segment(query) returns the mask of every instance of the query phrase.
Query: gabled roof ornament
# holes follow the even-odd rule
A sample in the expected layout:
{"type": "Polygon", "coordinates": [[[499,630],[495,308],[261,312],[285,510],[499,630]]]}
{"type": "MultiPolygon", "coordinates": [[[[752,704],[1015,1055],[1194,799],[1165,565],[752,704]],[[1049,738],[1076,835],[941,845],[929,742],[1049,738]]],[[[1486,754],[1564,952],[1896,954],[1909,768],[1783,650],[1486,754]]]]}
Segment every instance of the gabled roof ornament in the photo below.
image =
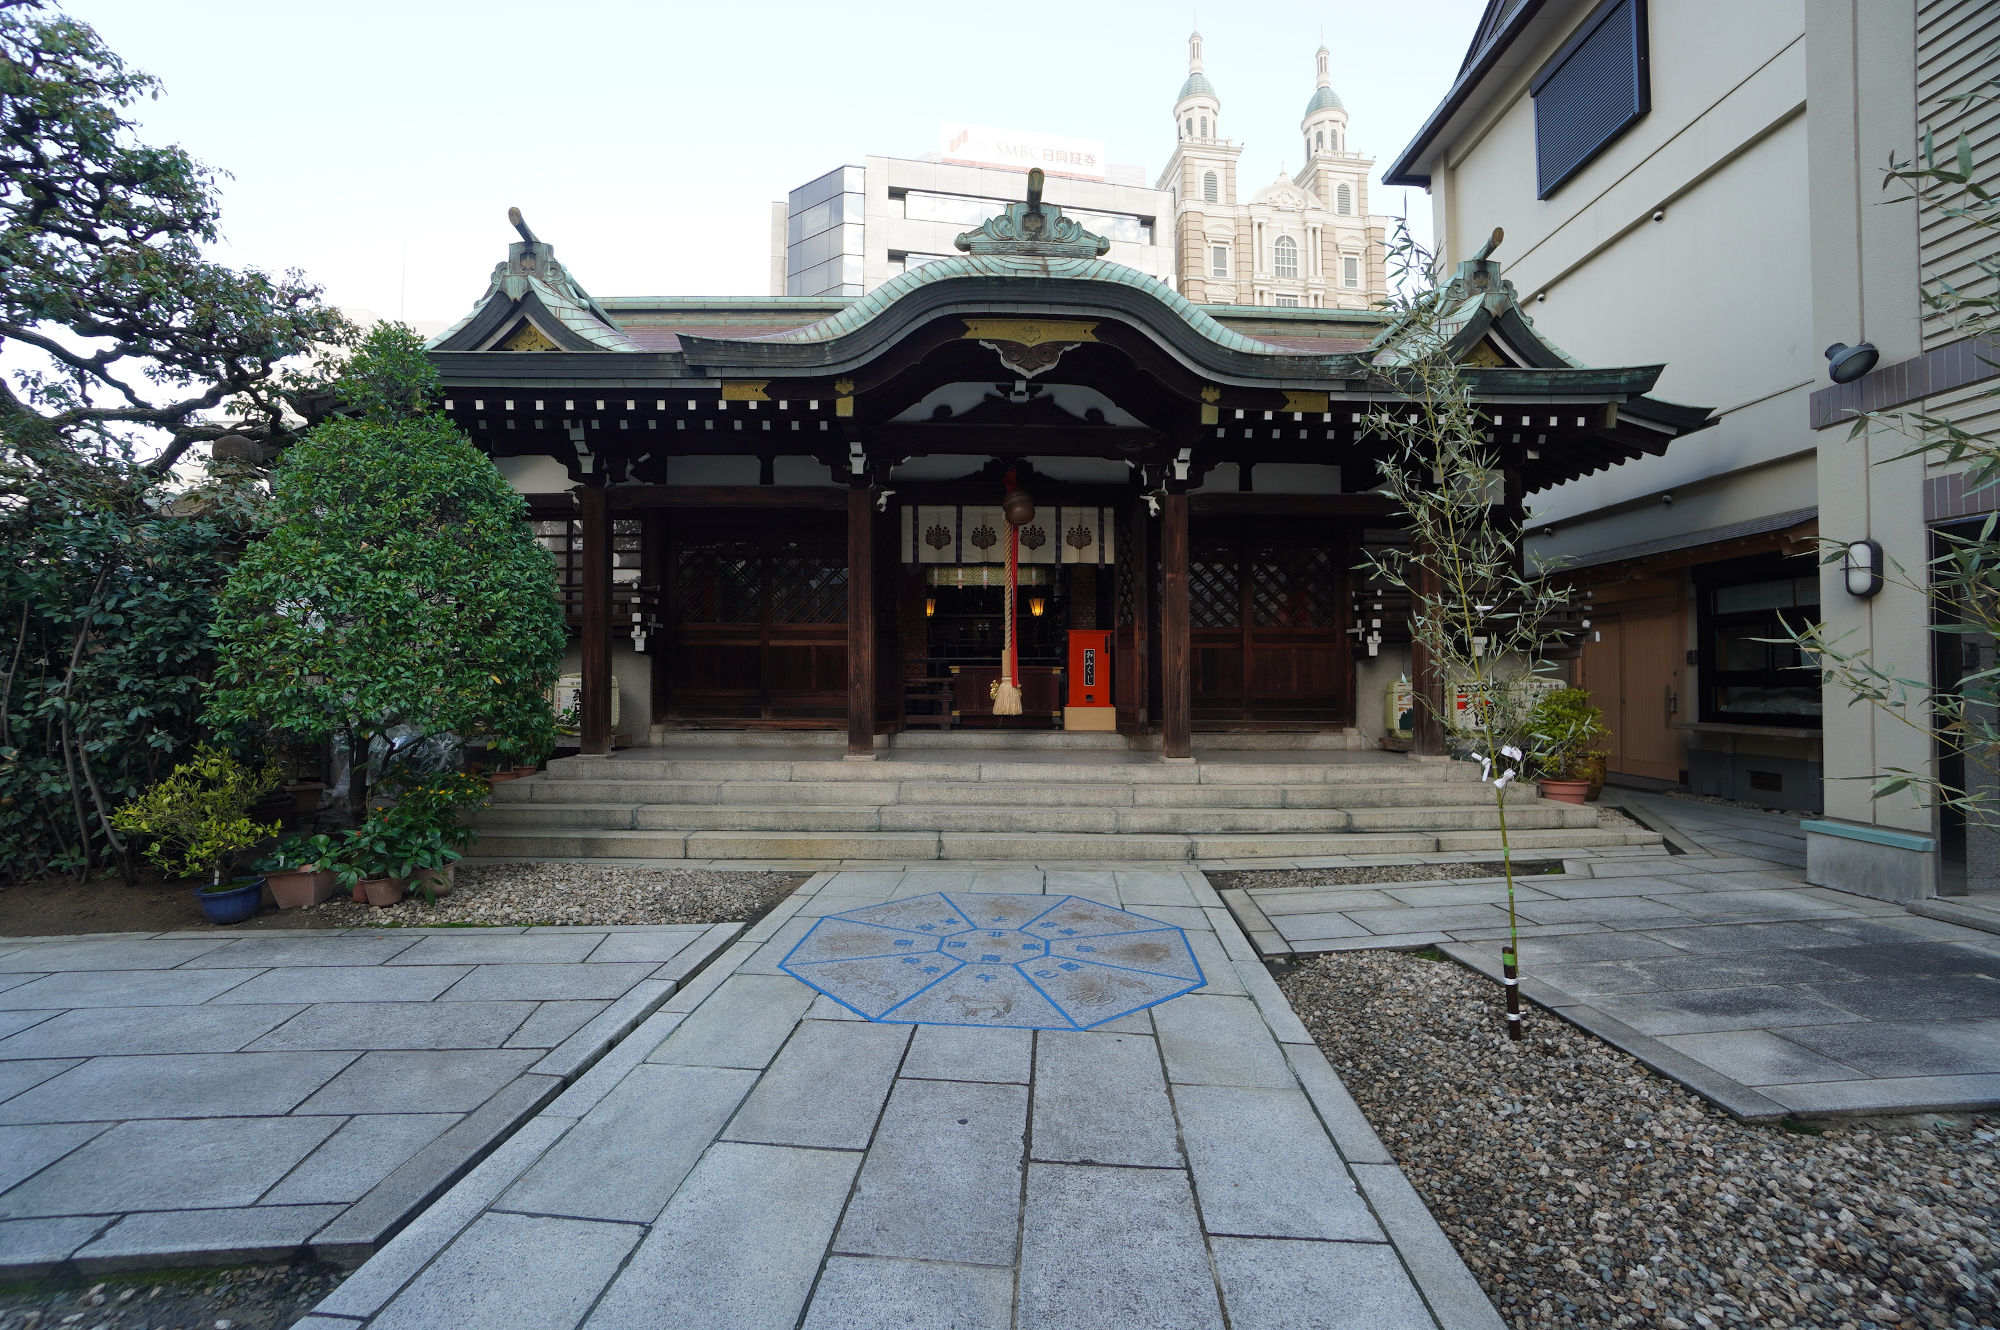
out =
{"type": "Polygon", "coordinates": [[[555,258],[553,246],[540,240],[529,226],[519,207],[509,207],[508,219],[522,239],[509,245],[508,258],[495,267],[490,286],[517,300],[527,293],[529,279],[538,279],[558,293],[590,312],[607,325],[616,326],[608,315],[555,258]]]}
{"type": "Polygon", "coordinates": [[[1061,208],[1043,201],[1045,174],[1039,167],[1029,172],[1027,202],[1008,206],[1005,212],[956,237],[955,248],[971,254],[1035,258],[1095,258],[1107,253],[1110,245],[1108,238],[1086,231],[1080,223],[1063,215],[1061,208]]]}
{"type": "Polygon", "coordinates": [[[1504,238],[1504,230],[1496,227],[1485,244],[1479,248],[1471,258],[1458,264],[1454,275],[1441,294],[1445,306],[1454,306],[1470,298],[1492,292],[1504,292],[1511,303],[1518,300],[1514,286],[1502,277],[1501,265],[1490,258],[1504,238]]]}

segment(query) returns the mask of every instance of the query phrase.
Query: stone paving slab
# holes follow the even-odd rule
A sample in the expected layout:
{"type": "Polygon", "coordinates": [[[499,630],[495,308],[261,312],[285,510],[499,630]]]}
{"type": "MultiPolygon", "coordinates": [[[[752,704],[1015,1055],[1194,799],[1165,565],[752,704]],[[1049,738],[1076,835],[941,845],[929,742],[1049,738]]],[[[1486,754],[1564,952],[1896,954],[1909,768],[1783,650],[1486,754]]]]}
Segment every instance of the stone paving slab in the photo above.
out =
{"type": "Polygon", "coordinates": [[[680,981],[727,946],[738,925],[605,930],[300,930],[251,935],[212,931],[21,940],[0,958],[10,978],[0,1016],[0,1278],[288,1258],[306,1251],[350,1263],[365,1258],[670,997],[680,981]]]}
{"type": "Polygon", "coordinates": [[[1388,1210],[1372,1201],[1358,1169],[1401,1178],[1319,1052],[1305,1033],[1220,899],[1196,871],[1045,870],[1013,866],[980,872],[868,870],[819,876],[754,928],[325,1300],[315,1314],[341,1326],[676,1328],[959,1326],[1010,1330],[1319,1325],[1496,1329],[1500,1322],[1421,1204],[1374,1179],[1388,1210]],[[1010,896],[1079,897],[1184,927],[1220,993],[1200,988],[1086,1030],[868,1021],[776,968],[808,922],[868,903],[983,890],[1004,914],[1010,896]]]}
{"type": "MultiPolygon", "coordinates": [[[[1796,820],[1679,800],[1643,799],[1645,816],[1673,819],[1671,840],[1689,853],[1564,856],[1566,874],[1525,879],[1517,889],[1524,994],[1746,1119],[2000,1107],[2000,937],[1947,921],[1915,916],[1900,905],[1806,885],[1796,820]]],[[[1479,926],[1481,912],[1504,916],[1504,884],[1495,878],[1441,886],[1402,883],[1229,890],[1221,894],[1249,937],[1267,957],[1386,947],[1436,946],[1454,958],[1497,979],[1507,929],[1479,926]]]]}

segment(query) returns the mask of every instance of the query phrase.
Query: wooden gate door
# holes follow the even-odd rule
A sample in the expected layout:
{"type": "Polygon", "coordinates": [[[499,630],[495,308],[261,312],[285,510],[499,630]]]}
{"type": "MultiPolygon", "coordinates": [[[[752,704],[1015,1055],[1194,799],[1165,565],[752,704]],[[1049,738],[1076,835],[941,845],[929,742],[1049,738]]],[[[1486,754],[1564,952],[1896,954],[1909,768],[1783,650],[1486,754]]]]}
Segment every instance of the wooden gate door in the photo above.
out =
{"type": "Polygon", "coordinates": [[[1596,639],[1584,642],[1577,682],[1591,693],[1593,703],[1603,710],[1612,735],[1606,768],[1613,772],[1677,782],[1685,765],[1683,734],[1670,727],[1681,708],[1684,689],[1685,635],[1680,606],[1671,600],[1655,604],[1629,606],[1616,615],[1593,616],[1596,639]]]}
{"type": "Polygon", "coordinates": [[[1624,772],[1624,740],[1627,730],[1624,708],[1622,621],[1615,616],[1593,615],[1594,636],[1586,638],[1578,664],[1577,683],[1591,694],[1591,702],[1603,712],[1610,737],[1608,742],[1607,769],[1613,772],[1624,772]]]}
{"type": "Polygon", "coordinates": [[[1235,516],[1198,519],[1192,532],[1189,568],[1192,708],[1197,724],[1351,724],[1353,715],[1353,667],[1346,622],[1348,617],[1346,534],[1317,521],[1235,516]]]}

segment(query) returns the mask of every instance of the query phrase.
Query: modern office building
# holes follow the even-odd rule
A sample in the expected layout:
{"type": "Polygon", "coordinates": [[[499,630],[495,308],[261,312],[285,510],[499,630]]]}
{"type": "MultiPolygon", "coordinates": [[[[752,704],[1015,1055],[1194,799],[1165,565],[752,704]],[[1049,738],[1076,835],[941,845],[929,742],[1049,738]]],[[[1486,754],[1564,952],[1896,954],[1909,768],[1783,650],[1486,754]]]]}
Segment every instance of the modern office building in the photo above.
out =
{"type": "MultiPolygon", "coordinates": [[[[954,255],[953,237],[1026,199],[1028,169],[1050,159],[1046,198],[1111,243],[1108,259],[1171,283],[1175,280],[1172,201],[1165,191],[1145,188],[1138,170],[1104,166],[1100,147],[1093,161],[1059,160],[1087,155],[1064,145],[1076,142],[1039,136],[990,134],[958,145],[960,152],[983,145],[987,163],[867,156],[861,165],[843,165],[791,191],[787,200],[772,204],[772,295],[805,297],[860,296],[911,269],[954,255]],[[1073,169],[1077,175],[1059,175],[1052,167],[1073,169]]],[[[948,131],[943,142],[949,148],[958,134],[948,131]]]]}

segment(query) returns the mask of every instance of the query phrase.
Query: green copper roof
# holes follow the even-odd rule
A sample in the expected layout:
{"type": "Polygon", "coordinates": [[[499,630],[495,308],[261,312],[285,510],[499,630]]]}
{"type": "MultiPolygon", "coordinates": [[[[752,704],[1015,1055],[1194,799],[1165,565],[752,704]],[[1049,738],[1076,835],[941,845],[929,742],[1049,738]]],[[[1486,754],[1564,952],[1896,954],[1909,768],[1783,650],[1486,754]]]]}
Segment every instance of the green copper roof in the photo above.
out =
{"type": "Polygon", "coordinates": [[[1181,90],[1177,99],[1177,103],[1194,96],[1206,96],[1219,102],[1219,96],[1201,71],[1195,71],[1190,73],[1181,90]]]}
{"type": "Polygon", "coordinates": [[[1229,350],[1262,355],[1296,356],[1300,353],[1258,340],[1227,328],[1182,295],[1150,275],[1101,258],[1037,258],[972,253],[931,262],[897,276],[838,313],[806,327],[747,339],[765,343],[812,343],[829,341],[862,327],[902,297],[925,286],[964,277],[1024,276],[1103,282],[1131,287],[1149,293],[1208,340],[1229,350]]]}
{"type": "Polygon", "coordinates": [[[1315,92],[1304,113],[1308,117],[1320,111],[1330,109],[1344,112],[1344,105],[1330,86],[1320,86],[1315,92]]]}

